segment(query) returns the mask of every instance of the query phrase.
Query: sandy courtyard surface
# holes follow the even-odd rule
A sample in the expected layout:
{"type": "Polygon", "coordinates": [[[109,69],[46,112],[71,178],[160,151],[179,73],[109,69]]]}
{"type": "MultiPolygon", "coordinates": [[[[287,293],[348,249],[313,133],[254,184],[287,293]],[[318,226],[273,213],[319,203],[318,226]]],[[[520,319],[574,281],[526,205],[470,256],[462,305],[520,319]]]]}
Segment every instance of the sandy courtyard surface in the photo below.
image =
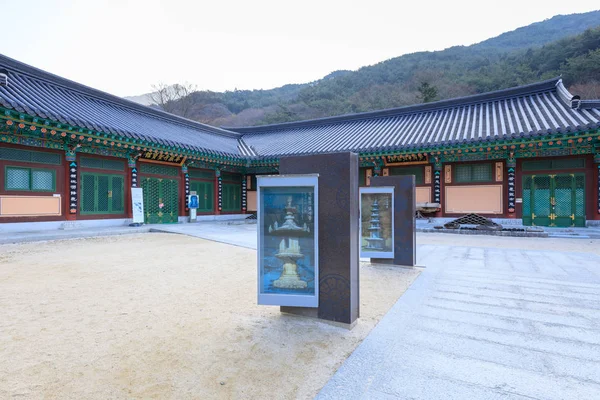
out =
{"type": "Polygon", "coordinates": [[[152,233],[136,235],[0,246],[0,398],[91,399],[135,398],[188,399],[269,398],[286,399],[313,397],[418,275],[419,270],[365,265],[360,270],[361,317],[352,331],[315,320],[280,314],[279,307],[256,306],[256,263],[254,250],[184,236],[152,233]]]}

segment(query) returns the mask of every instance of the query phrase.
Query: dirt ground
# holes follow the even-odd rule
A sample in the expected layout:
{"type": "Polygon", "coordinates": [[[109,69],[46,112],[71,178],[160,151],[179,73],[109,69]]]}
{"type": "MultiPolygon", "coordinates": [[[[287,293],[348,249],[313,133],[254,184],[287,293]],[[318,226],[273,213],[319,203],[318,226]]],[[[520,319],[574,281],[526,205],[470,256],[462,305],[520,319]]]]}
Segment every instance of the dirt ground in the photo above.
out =
{"type": "Polygon", "coordinates": [[[361,317],[353,331],[314,320],[281,314],[278,307],[256,306],[256,251],[185,236],[152,233],[137,235],[0,246],[0,398],[93,399],[125,398],[198,399],[259,398],[312,398],[419,274],[419,270],[363,265],[360,272],[361,317]]]}

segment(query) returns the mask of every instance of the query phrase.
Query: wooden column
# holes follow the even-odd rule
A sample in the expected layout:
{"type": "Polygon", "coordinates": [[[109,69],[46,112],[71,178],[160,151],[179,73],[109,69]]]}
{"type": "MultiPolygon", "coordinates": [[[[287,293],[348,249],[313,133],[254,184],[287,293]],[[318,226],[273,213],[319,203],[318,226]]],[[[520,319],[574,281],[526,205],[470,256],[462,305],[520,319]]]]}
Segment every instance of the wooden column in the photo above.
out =
{"type": "Polygon", "coordinates": [[[245,214],[247,213],[247,176],[249,175],[243,175],[242,177],[241,190],[241,205],[242,213],[245,214]]]}
{"type": "Polygon", "coordinates": [[[186,165],[182,165],[181,170],[182,173],[184,178],[184,213],[186,217],[188,216],[189,212],[189,207],[188,207],[190,192],[190,180],[188,170],[188,166],[186,165]]]}
{"type": "Polygon", "coordinates": [[[516,209],[516,158],[512,154],[506,162],[507,189],[506,214],[508,218],[517,218],[516,209]]]}
{"type": "Polygon", "coordinates": [[[442,165],[440,161],[436,160],[434,164],[433,183],[433,191],[432,202],[440,204],[440,210],[435,213],[435,217],[442,217],[442,204],[441,202],[442,198],[441,194],[442,188],[441,183],[442,165]]]}
{"type": "Polygon", "coordinates": [[[128,166],[130,169],[130,183],[131,187],[138,187],[138,170],[137,165],[136,158],[132,158],[128,159],[128,166]]]}
{"type": "Polygon", "coordinates": [[[79,192],[79,185],[78,180],[79,180],[77,159],[75,150],[67,150],[65,154],[65,184],[67,188],[66,195],[67,200],[66,219],[69,220],[77,220],[77,215],[79,192]]]}
{"type": "Polygon", "coordinates": [[[215,174],[215,189],[216,187],[215,196],[215,205],[216,203],[215,214],[217,215],[221,214],[222,206],[222,180],[221,173],[219,169],[216,169],[215,174]]]}
{"type": "Polygon", "coordinates": [[[126,182],[125,193],[126,193],[125,200],[125,208],[128,218],[133,218],[133,214],[131,197],[132,195],[131,188],[138,187],[138,171],[136,163],[137,157],[128,157],[128,163],[129,173],[126,178],[126,182]]]}

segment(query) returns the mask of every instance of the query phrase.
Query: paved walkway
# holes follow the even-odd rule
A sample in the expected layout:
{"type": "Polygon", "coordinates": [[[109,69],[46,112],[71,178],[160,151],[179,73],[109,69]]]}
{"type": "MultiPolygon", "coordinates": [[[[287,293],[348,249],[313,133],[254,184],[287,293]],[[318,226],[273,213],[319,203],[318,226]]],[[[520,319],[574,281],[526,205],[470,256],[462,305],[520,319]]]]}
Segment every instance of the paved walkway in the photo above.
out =
{"type": "Polygon", "coordinates": [[[119,226],[62,230],[53,230],[18,232],[0,232],[0,244],[18,243],[53,240],[87,238],[153,232],[162,232],[182,234],[254,249],[257,249],[256,224],[249,224],[239,221],[235,222],[200,222],[192,224],[162,224],[144,225],[140,227],[119,226]]]}
{"type": "Polygon", "coordinates": [[[342,366],[320,393],[317,399],[600,399],[600,257],[591,254],[423,245],[418,248],[418,264],[428,266],[421,275],[342,366]]]}
{"type": "Polygon", "coordinates": [[[151,232],[164,232],[182,234],[234,245],[253,249],[257,249],[257,240],[256,223],[245,223],[241,221],[227,223],[221,222],[203,222],[186,224],[168,225],[152,225],[151,232]]]}
{"type": "Polygon", "coordinates": [[[150,232],[152,225],[145,225],[140,227],[118,226],[78,229],[58,230],[60,229],[38,231],[16,232],[4,232],[0,231],[0,244],[22,243],[29,242],[69,239],[88,238],[103,236],[108,236],[123,235],[150,232]]]}

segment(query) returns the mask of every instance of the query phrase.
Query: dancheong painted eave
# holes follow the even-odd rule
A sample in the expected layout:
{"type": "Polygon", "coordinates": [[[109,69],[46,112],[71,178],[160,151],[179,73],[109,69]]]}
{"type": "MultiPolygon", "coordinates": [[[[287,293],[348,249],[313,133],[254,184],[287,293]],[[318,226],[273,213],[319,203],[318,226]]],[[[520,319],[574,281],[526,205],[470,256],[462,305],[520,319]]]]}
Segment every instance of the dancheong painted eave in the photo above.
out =
{"type": "Polygon", "coordinates": [[[242,134],[244,145],[241,149],[245,156],[278,156],[349,151],[361,153],[405,151],[413,149],[432,149],[438,147],[495,142],[522,138],[531,139],[554,134],[566,134],[597,130],[600,126],[600,100],[581,100],[567,91],[559,77],[537,83],[477,95],[392,109],[311,120],[253,127],[225,128],[242,134]]]}
{"type": "Polygon", "coordinates": [[[0,71],[6,75],[6,85],[0,85],[0,106],[9,110],[61,124],[91,130],[95,132],[191,151],[201,152],[223,157],[240,158],[248,152],[240,149],[241,143],[240,134],[196,122],[126,100],[80,84],[25,64],[0,54],[0,71]]]}

